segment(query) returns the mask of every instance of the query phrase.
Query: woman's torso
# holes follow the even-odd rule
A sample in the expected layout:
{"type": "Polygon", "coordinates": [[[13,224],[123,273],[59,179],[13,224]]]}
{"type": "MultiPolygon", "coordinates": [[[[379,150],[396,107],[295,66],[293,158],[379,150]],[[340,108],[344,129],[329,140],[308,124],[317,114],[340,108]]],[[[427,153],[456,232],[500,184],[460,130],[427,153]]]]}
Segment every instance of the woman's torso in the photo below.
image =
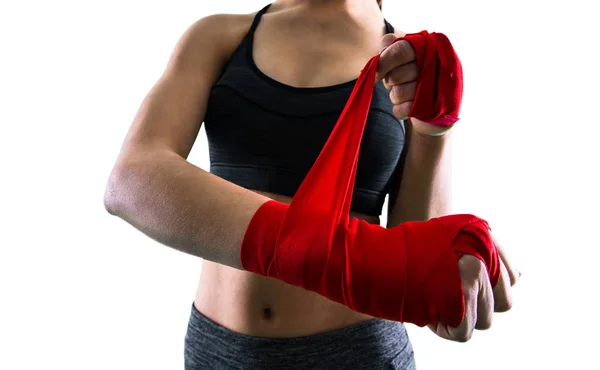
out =
{"type": "MultiPolygon", "coordinates": [[[[295,5],[291,2],[274,3],[265,14],[256,18],[252,15],[243,21],[248,22],[251,40],[242,40],[241,46],[250,47],[250,64],[255,68],[254,72],[283,89],[292,90],[301,96],[307,92],[345,85],[356,78],[358,73],[369,59],[377,53],[380,39],[386,31],[383,17],[377,9],[362,10],[364,15],[358,17],[340,16],[327,9],[317,12],[308,12],[308,7],[295,5]]],[[[370,319],[367,315],[360,314],[314,293],[271,279],[204,260],[195,301],[196,308],[207,317],[227,328],[244,334],[263,337],[298,337],[332,330],[370,319]]],[[[209,99],[206,124],[210,142],[214,146],[225,136],[233,140],[222,125],[213,129],[209,124],[217,126],[209,121],[212,103],[209,99]]],[[[396,145],[391,158],[386,158],[388,167],[385,173],[388,178],[392,159],[398,157],[404,143],[402,135],[398,141],[378,139],[381,145],[396,145]]],[[[252,189],[252,185],[247,185],[250,189],[276,200],[287,203],[291,201],[291,194],[282,195],[265,187],[261,190],[252,189]]],[[[353,211],[352,216],[376,224],[380,222],[376,212],[364,213],[353,211]]],[[[387,117],[385,124],[402,124],[387,117]]],[[[330,118],[331,123],[335,125],[335,118],[330,118]]],[[[242,57],[234,54],[233,59],[242,57]]],[[[252,73],[251,69],[248,65],[248,73],[252,73]]]]}

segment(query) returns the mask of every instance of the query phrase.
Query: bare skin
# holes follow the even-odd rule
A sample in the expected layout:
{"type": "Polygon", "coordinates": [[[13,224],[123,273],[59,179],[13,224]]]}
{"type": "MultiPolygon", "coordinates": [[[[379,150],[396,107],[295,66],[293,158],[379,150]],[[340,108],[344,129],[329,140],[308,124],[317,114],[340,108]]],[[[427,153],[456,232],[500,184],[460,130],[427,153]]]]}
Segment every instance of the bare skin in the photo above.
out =
{"type": "MultiPolygon", "coordinates": [[[[292,337],[303,336],[343,327],[372,318],[372,317],[355,312],[342,305],[327,299],[322,296],[284,283],[277,280],[263,277],[208,261],[204,261],[195,301],[196,308],[205,315],[221,325],[237,332],[264,337],[292,337]]],[[[288,204],[292,198],[266,193],[261,193],[271,198],[288,204]]],[[[378,224],[378,218],[354,213],[354,217],[363,219],[371,223],[378,224]]]]}
{"type": "MultiPolygon", "coordinates": [[[[370,7],[369,17],[358,17],[352,13],[340,16],[335,8],[322,7],[321,13],[311,12],[312,8],[274,4],[262,18],[255,34],[253,55],[256,64],[261,71],[270,77],[287,85],[298,87],[315,87],[335,85],[355,79],[360,70],[370,58],[378,52],[379,42],[384,33],[382,13],[375,7],[370,7]],[[336,40],[330,43],[314,43],[319,39],[336,40]]],[[[204,262],[195,302],[196,307],[205,315],[229,329],[246,334],[267,337],[292,337],[308,335],[343,327],[372,318],[316,294],[294,287],[273,279],[262,277],[208,261],[204,262]]],[[[260,194],[288,204],[292,198],[276,194],[259,192],[260,194]]],[[[353,216],[376,224],[380,223],[379,217],[354,213],[353,216]]]]}
{"type": "MultiPolygon", "coordinates": [[[[204,18],[190,27],[176,47],[165,71],[142,104],[124,142],[106,187],[105,206],[110,213],[123,219],[150,237],[168,246],[204,259],[203,268],[194,303],[202,313],[225,327],[243,334],[266,337],[297,337],[344,327],[370,318],[314,293],[244,271],[239,258],[240,246],[246,229],[256,210],[269,199],[289,203],[290,197],[253,191],[228,182],[186,162],[205,115],[211,87],[250,27],[255,14],[245,15],[217,15],[204,18]]],[[[258,69],[273,79],[294,87],[317,87],[334,85],[355,79],[366,62],[380,51],[383,32],[383,17],[374,0],[278,0],[264,15],[255,34],[253,56],[258,69]]],[[[392,191],[392,205],[387,228],[411,220],[423,220],[449,213],[449,135],[428,136],[412,130],[409,123],[406,162],[400,188],[392,191]]],[[[461,328],[451,333],[442,325],[433,329],[439,336],[458,341],[468,340],[476,324],[478,329],[488,328],[496,297],[496,312],[510,309],[509,286],[514,283],[516,274],[507,263],[498,294],[485,286],[486,276],[481,274],[481,262],[466,255],[460,263],[465,291],[469,292],[468,312],[461,328]]],[[[404,66],[391,72],[385,81],[399,116],[409,107],[412,96],[399,96],[410,89],[392,87],[413,79],[407,77],[414,68],[404,66]]],[[[354,217],[379,225],[380,218],[353,213],[354,217]]],[[[391,63],[382,55],[381,64],[391,63]]],[[[416,121],[414,128],[427,127],[416,121]]]]}

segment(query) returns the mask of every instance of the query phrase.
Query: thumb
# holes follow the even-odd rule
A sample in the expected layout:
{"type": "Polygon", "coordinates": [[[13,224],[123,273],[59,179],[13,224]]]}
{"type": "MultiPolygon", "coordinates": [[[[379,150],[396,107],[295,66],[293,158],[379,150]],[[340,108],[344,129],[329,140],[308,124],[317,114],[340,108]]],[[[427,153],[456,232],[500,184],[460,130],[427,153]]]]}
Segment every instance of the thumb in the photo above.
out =
{"type": "Polygon", "coordinates": [[[383,51],[393,43],[395,39],[399,37],[399,36],[393,33],[388,33],[381,38],[379,54],[380,52],[380,55],[383,51]]]}
{"type": "MultiPolygon", "coordinates": [[[[379,54],[382,54],[389,46],[393,44],[396,39],[401,36],[393,33],[389,33],[384,35],[381,39],[380,43],[379,54]]],[[[378,82],[382,80],[389,71],[385,71],[381,70],[378,66],[375,82],[378,82]]]]}

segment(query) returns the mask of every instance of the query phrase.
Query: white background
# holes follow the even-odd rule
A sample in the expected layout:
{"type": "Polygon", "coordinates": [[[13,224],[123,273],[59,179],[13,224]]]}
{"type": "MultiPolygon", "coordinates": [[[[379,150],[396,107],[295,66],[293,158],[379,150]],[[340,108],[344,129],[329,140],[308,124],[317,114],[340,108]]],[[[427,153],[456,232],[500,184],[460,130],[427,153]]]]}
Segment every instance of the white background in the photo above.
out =
{"type": "MultiPolygon", "coordinates": [[[[267,4],[261,1],[9,1],[0,4],[0,159],[1,163],[0,284],[0,369],[183,369],[183,339],[202,261],[158,244],[119,219],[107,215],[102,205],[104,187],[123,138],[141,101],[161,73],[177,39],[194,20],[213,13],[251,13],[267,4]]],[[[595,11],[583,1],[486,1],[445,0],[385,1],[384,16],[399,29],[407,32],[440,31],[450,36],[466,70],[462,118],[455,130],[453,183],[455,211],[473,213],[488,219],[524,275],[514,292],[515,304],[513,311],[496,316],[492,330],[477,333],[467,345],[441,340],[427,330],[408,325],[420,369],[597,369],[598,331],[598,208],[599,61],[595,11]]],[[[203,130],[189,161],[208,169],[206,138],[203,130]]]]}

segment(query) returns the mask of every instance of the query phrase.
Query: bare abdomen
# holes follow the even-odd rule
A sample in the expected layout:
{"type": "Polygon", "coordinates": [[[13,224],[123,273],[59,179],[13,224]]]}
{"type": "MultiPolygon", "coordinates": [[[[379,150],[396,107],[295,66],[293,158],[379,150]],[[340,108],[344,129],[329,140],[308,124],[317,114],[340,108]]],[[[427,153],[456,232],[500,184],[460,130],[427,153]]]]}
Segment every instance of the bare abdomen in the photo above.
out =
{"type": "MultiPolygon", "coordinates": [[[[195,300],[196,308],[206,316],[224,327],[243,334],[262,337],[299,337],[337,329],[370,319],[370,316],[357,313],[342,305],[329,300],[317,294],[284,283],[279,281],[204,260],[195,300]]],[[[260,193],[281,202],[289,203],[292,198],[266,193],[260,193]]],[[[379,224],[378,217],[354,214],[351,216],[363,219],[369,222],[379,224]]]]}

